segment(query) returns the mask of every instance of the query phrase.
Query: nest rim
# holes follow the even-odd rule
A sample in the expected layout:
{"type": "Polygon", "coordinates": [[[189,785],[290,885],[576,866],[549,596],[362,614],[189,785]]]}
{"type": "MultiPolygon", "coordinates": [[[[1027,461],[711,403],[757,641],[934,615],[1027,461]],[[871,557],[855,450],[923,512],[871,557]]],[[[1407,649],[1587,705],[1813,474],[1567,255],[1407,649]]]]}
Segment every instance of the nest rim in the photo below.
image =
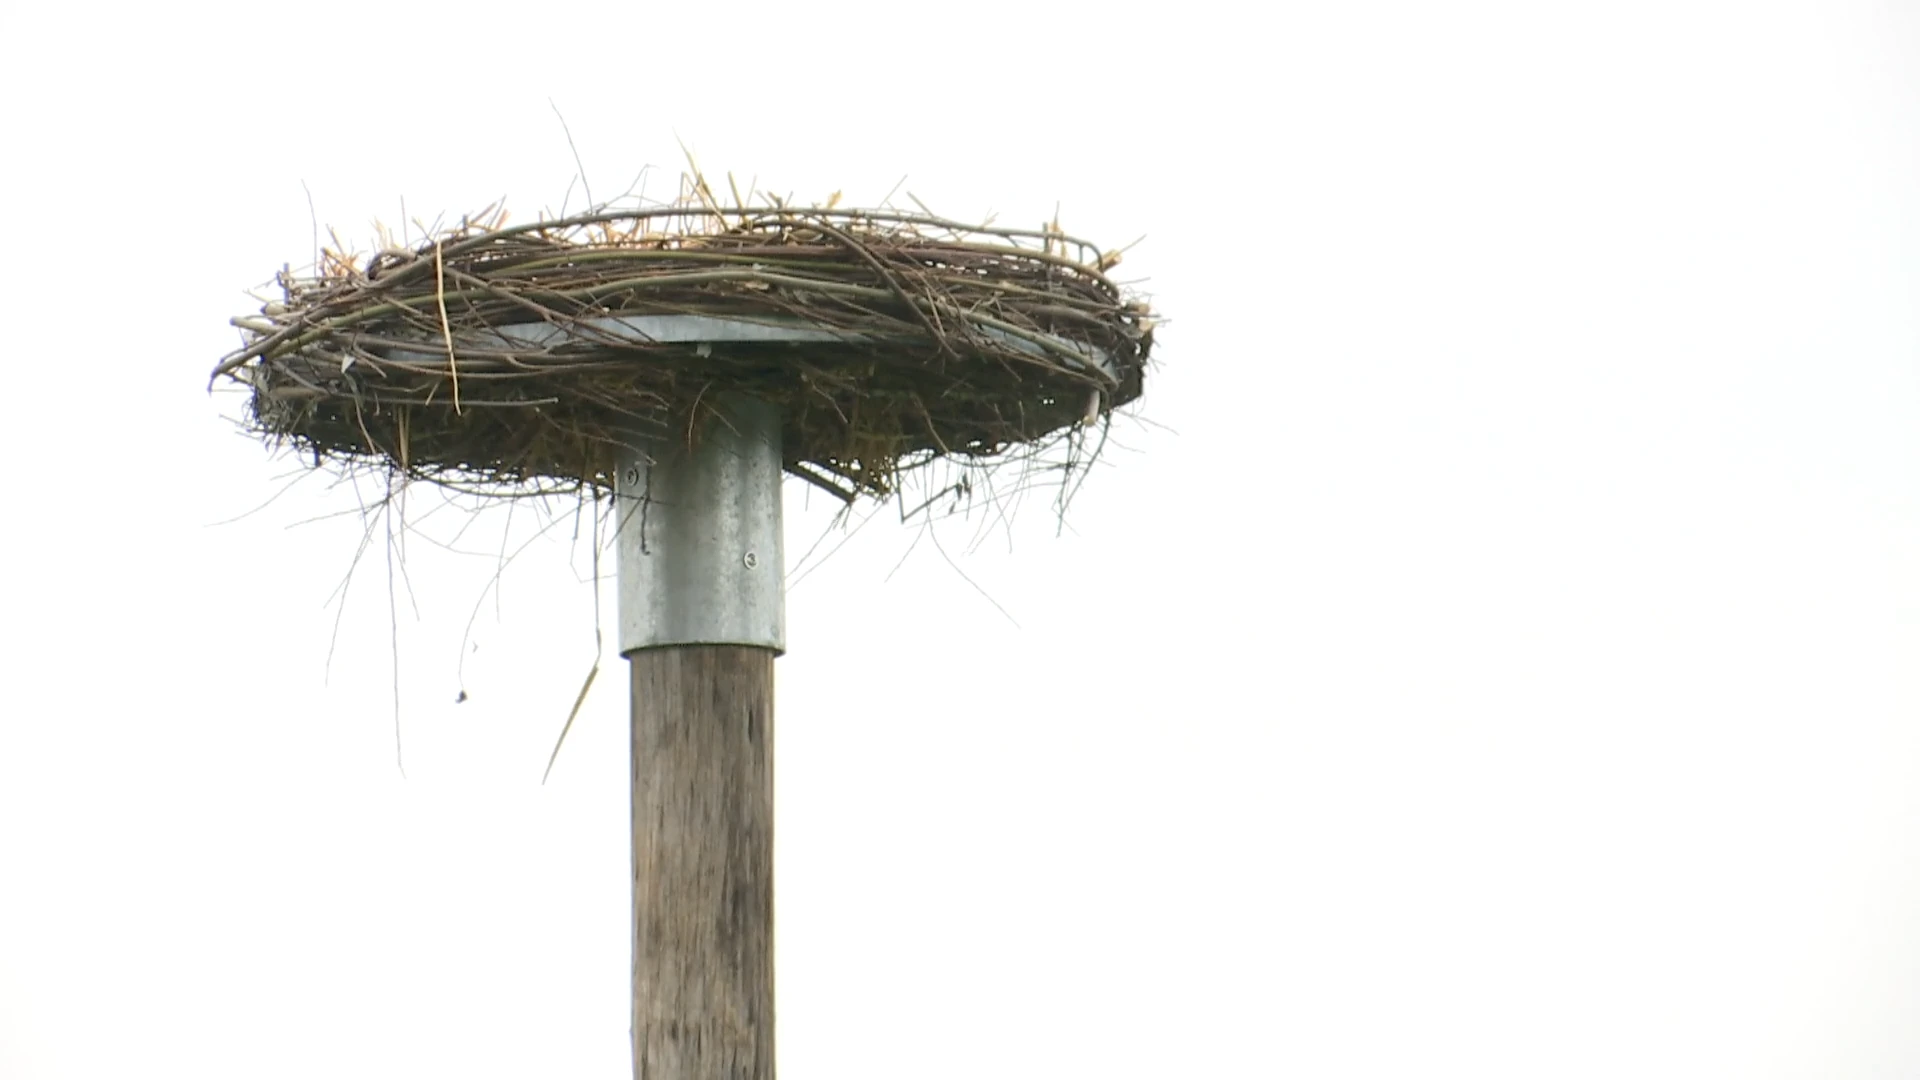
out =
{"type": "Polygon", "coordinates": [[[904,470],[947,457],[976,465],[1090,426],[1140,396],[1157,317],[1104,275],[1118,257],[1055,230],[998,229],[895,211],[716,206],[599,211],[515,226],[484,218],[404,248],[388,244],[366,261],[333,254],[311,275],[278,274],[282,299],[262,301],[261,315],[235,318],[245,341],[213,373],[248,386],[253,430],[327,458],[382,461],[412,476],[500,487],[547,479],[611,491],[617,446],[638,429],[687,424],[707,393],[743,392],[776,403],[787,418],[787,470],[818,484],[823,469],[842,499],[889,495],[904,470]],[[533,437],[486,414],[507,410],[558,428],[533,437]],[[663,219],[692,219],[703,228],[653,229],[663,219]]]}

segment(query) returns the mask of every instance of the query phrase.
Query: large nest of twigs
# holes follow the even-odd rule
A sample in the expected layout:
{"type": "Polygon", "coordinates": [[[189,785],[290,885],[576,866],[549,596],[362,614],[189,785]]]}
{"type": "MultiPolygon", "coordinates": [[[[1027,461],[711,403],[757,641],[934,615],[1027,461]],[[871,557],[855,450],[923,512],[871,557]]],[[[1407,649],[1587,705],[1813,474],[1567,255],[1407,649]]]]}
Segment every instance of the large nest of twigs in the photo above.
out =
{"type": "Polygon", "coordinates": [[[414,477],[503,492],[545,480],[609,490],[622,452],[653,433],[692,433],[701,408],[736,392],[780,405],[787,468],[846,497],[890,495],[903,469],[942,459],[983,464],[1020,449],[1069,438],[1140,395],[1152,339],[1152,313],[1106,276],[1119,257],[1046,226],[1035,231],[972,225],[893,211],[720,205],[706,202],[594,213],[510,226],[495,212],[411,243],[387,243],[364,257],[326,250],[312,272],[278,274],[278,293],[257,315],[235,319],[245,342],[215,370],[250,389],[250,421],[256,432],[322,459],[383,463],[414,477]]]}

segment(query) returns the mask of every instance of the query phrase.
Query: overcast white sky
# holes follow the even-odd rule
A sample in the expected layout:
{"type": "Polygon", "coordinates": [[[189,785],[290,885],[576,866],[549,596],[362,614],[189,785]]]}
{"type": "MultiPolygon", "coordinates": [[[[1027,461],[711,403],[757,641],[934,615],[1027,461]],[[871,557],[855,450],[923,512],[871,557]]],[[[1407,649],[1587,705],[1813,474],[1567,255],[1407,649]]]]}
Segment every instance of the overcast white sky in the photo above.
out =
{"type": "MultiPolygon", "coordinates": [[[[974,547],[977,517],[920,543],[890,507],[791,590],[778,726],[778,1039],[784,1080],[926,1077],[1915,1077],[1920,1067],[1920,143],[1920,15],[1907,3],[1104,5],[30,5],[0,0],[0,294],[7,302],[5,693],[0,720],[0,1078],[625,1077],[628,931],[624,680],[613,655],[546,787],[539,771],[594,649],[590,559],[565,520],[487,591],[502,544],[534,535],[531,515],[481,517],[451,552],[409,539],[398,648],[408,780],[395,771],[388,590],[377,554],[353,582],[329,676],[330,598],[360,539],[351,493],[314,476],[236,524],[291,476],[222,420],[238,403],[203,389],[253,285],[312,256],[312,218],[365,240],[375,218],[557,206],[576,168],[549,99],[565,114],[596,195],[620,190],[645,165],[671,184],[683,136],[705,166],[803,197],[876,201],[898,182],[947,215],[1062,222],[1109,245],[1147,236],[1122,266],[1169,316],[1146,397],[1060,534],[1040,500],[974,547]]],[[[790,562],[830,529],[825,507],[788,487],[790,562]]]]}

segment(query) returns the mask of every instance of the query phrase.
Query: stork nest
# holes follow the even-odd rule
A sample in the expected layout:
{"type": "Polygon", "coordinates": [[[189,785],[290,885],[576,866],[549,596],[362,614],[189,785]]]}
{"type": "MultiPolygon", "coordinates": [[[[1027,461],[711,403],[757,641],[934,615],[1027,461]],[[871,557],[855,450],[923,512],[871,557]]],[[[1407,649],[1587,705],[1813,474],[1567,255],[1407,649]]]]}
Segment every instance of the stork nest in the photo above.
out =
{"type": "Polygon", "coordinates": [[[655,436],[690,437],[703,410],[730,394],[748,394],[782,408],[785,467],[845,498],[889,496],[904,470],[944,458],[977,464],[1068,438],[1139,396],[1152,342],[1153,313],[1106,276],[1119,257],[1057,231],[996,228],[892,211],[720,205],[601,211],[509,227],[496,211],[409,245],[388,243],[365,258],[328,249],[310,272],[280,271],[259,315],[233,319],[245,341],[214,372],[250,390],[249,423],[256,433],[324,460],[382,463],[413,477],[503,493],[551,480],[610,492],[622,453],[655,436]]]}

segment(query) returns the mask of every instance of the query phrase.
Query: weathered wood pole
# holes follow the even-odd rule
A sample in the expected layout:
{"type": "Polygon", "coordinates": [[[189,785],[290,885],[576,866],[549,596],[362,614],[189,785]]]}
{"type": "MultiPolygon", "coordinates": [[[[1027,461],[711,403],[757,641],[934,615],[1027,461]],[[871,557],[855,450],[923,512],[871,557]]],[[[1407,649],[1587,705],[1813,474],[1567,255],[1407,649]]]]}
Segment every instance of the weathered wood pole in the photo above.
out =
{"type": "Polygon", "coordinates": [[[764,403],[736,398],[721,403],[714,416],[676,439],[640,439],[621,467],[617,544],[622,648],[631,672],[631,794],[633,861],[633,1063],[635,1080],[773,1080],[775,1073],[773,953],[773,666],[784,645],[780,413],[764,403]]]}

